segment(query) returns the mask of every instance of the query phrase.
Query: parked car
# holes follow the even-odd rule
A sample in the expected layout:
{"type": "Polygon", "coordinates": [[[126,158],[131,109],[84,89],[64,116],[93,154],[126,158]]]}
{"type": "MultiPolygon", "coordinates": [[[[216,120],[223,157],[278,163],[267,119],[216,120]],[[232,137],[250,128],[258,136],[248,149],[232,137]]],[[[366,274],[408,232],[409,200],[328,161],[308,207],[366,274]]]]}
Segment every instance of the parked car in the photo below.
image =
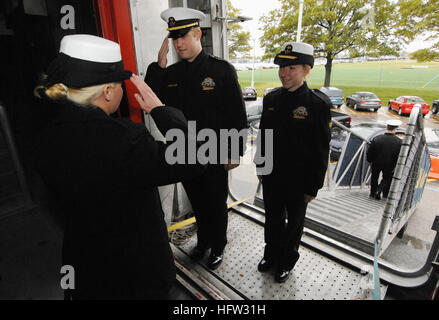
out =
{"type": "Polygon", "coordinates": [[[246,87],[242,92],[244,101],[245,100],[256,100],[257,98],[257,92],[255,88],[251,87],[246,87]]]}
{"type": "Polygon", "coordinates": [[[439,114],[439,100],[434,100],[432,104],[432,111],[431,109],[432,114],[439,114]]]}
{"type": "Polygon", "coordinates": [[[428,147],[428,151],[430,155],[431,165],[431,169],[428,178],[439,179],[439,129],[425,128],[424,129],[424,133],[426,138],[426,142],[428,147]]]}
{"type": "MultiPolygon", "coordinates": [[[[350,115],[340,112],[332,110],[330,110],[331,116],[331,120],[336,120],[340,123],[346,127],[350,128],[352,119],[350,115]]],[[[333,127],[334,129],[334,126],[333,127]]]]}
{"type": "Polygon", "coordinates": [[[330,99],[333,105],[334,106],[338,108],[339,107],[344,103],[344,94],[342,90],[338,88],[334,87],[324,87],[320,88],[320,91],[326,94],[330,99]]]}
{"type": "Polygon", "coordinates": [[[375,112],[381,107],[381,101],[374,93],[370,92],[356,92],[346,98],[346,106],[351,107],[353,107],[354,110],[363,109],[367,110],[371,110],[375,112]]]}
{"type": "Polygon", "coordinates": [[[421,104],[422,108],[422,114],[425,115],[429,112],[430,107],[424,100],[419,97],[415,96],[400,96],[399,98],[393,99],[388,102],[388,111],[392,110],[397,111],[399,115],[407,114],[411,114],[410,113],[412,109],[415,104],[421,104]]]}

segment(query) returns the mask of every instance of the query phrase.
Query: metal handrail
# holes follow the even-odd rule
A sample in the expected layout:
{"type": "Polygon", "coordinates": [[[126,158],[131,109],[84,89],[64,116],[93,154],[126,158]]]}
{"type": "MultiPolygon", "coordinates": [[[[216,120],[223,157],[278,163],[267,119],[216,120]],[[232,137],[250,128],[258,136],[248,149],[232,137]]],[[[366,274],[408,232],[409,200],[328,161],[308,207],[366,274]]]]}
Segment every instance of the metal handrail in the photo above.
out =
{"type": "Polygon", "coordinates": [[[415,105],[410,115],[405,136],[401,148],[389,192],[384,211],[377,235],[377,240],[379,252],[381,253],[384,241],[388,235],[394,233],[392,229],[397,221],[398,226],[408,221],[409,216],[409,212],[415,211],[412,202],[409,209],[406,205],[411,185],[408,180],[419,175],[419,163],[412,163],[415,161],[419,162],[425,147],[425,137],[423,133],[423,125],[421,108],[415,105]],[[409,153],[414,150],[412,147],[416,142],[423,143],[424,147],[421,151],[418,147],[412,160],[409,153]],[[419,128],[420,135],[416,135],[415,128],[419,128]],[[402,191],[400,186],[403,186],[402,191]]]}

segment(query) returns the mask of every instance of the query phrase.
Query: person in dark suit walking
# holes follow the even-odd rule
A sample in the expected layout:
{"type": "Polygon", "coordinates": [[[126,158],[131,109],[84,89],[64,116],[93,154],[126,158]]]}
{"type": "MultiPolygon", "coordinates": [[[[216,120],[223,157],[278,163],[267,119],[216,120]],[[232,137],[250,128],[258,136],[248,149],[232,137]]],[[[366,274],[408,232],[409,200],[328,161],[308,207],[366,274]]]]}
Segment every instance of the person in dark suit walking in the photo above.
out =
{"type": "Polygon", "coordinates": [[[387,130],[385,134],[375,137],[372,141],[367,152],[367,160],[371,166],[372,171],[371,178],[371,182],[370,197],[379,200],[381,199],[381,192],[384,198],[387,198],[389,191],[394,170],[399,154],[401,146],[401,139],[395,135],[397,128],[403,123],[399,120],[390,120],[386,122],[387,126],[387,130]],[[380,173],[383,175],[381,182],[378,184],[380,173]]]}

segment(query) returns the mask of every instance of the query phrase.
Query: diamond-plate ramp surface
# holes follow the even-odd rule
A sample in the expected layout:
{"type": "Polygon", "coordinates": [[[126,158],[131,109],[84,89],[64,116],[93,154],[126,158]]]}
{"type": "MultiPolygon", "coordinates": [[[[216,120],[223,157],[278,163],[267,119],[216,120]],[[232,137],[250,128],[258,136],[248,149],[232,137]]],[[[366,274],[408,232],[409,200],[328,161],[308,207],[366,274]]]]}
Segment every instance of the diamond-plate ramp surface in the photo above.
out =
{"type": "MultiPolygon", "coordinates": [[[[326,299],[333,300],[345,300],[365,298],[364,278],[361,274],[323,256],[303,246],[299,247],[300,258],[287,282],[280,284],[274,281],[274,273],[261,273],[257,270],[257,266],[263,254],[264,246],[264,240],[263,227],[235,213],[229,212],[228,241],[224,254],[224,260],[221,266],[215,271],[205,271],[213,273],[223,281],[249,299],[274,300],[280,300],[287,299],[291,300],[310,299],[322,300],[326,299]]],[[[196,235],[192,239],[180,248],[188,254],[196,245],[196,235]]]]}

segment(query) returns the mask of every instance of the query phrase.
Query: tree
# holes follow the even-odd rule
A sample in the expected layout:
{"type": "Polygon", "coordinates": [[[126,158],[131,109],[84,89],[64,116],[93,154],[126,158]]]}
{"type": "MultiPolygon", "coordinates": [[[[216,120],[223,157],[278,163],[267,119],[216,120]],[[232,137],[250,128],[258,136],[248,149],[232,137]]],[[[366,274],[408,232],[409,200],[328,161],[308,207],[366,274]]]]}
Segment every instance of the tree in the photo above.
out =
{"type": "MultiPolygon", "coordinates": [[[[244,31],[242,26],[237,23],[228,24],[229,56],[232,59],[236,59],[240,55],[244,55],[250,53],[252,49],[251,45],[249,44],[250,38],[250,32],[244,31]]],[[[235,18],[239,15],[241,10],[234,8],[230,0],[227,0],[228,14],[231,17],[235,18]]]]}
{"type": "MultiPolygon", "coordinates": [[[[398,4],[391,0],[375,0],[366,2],[362,0],[323,0],[321,5],[317,4],[315,0],[305,0],[304,5],[302,27],[302,41],[312,44],[315,50],[315,57],[322,57],[326,58],[324,87],[330,85],[331,74],[333,61],[336,55],[342,52],[349,52],[351,56],[358,56],[366,54],[371,56],[397,54],[403,45],[414,38],[414,34],[398,19],[392,19],[399,8],[398,4]]],[[[274,57],[284,43],[290,41],[295,41],[298,17],[299,0],[279,0],[282,5],[280,9],[273,10],[261,18],[263,34],[261,38],[261,44],[265,51],[264,58],[274,57]]]]}
{"type": "Polygon", "coordinates": [[[411,58],[415,59],[419,62],[426,62],[435,61],[439,61],[439,52],[434,51],[429,49],[420,49],[411,54],[411,58]]]}
{"type": "MultiPolygon", "coordinates": [[[[435,0],[400,0],[400,9],[401,20],[406,22],[406,28],[418,34],[425,34],[426,38],[425,40],[431,40],[438,39],[439,33],[439,1],[435,0]]],[[[439,49],[439,39],[433,46],[433,49],[439,49]]]]}

